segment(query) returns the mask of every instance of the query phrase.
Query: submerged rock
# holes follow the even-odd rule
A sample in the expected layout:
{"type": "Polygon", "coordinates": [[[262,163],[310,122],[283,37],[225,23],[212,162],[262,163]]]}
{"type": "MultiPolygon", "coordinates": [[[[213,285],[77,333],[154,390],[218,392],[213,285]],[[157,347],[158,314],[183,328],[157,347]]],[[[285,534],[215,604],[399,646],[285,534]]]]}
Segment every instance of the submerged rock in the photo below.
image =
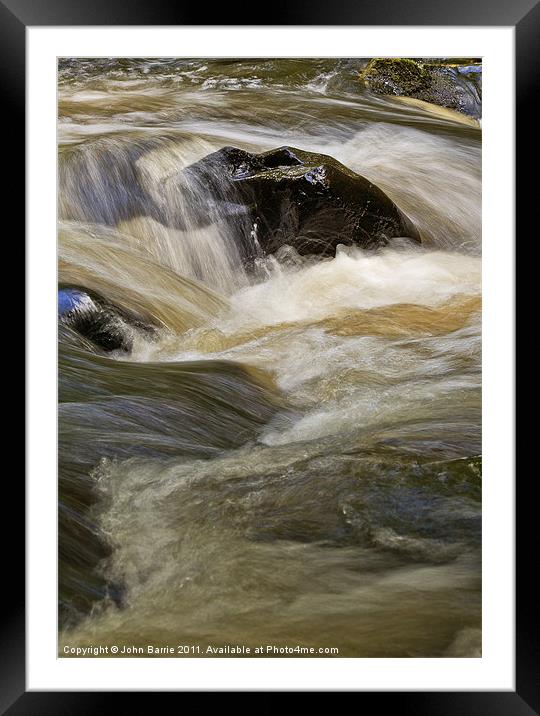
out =
{"type": "Polygon", "coordinates": [[[76,287],[60,287],[58,294],[58,313],[61,324],[71,329],[95,346],[107,352],[116,351],[128,352],[132,349],[133,339],[133,329],[137,328],[149,333],[153,332],[153,328],[146,323],[138,316],[108,302],[102,297],[93,292],[76,287]]]}
{"type": "Polygon", "coordinates": [[[360,77],[372,92],[379,94],[411,97],[458,111],[475,118],[481,117],[481,77],[482,69],[480,64],[454,65],[443,62],[422,62],[407,58],[375,58],[361,71],[360,77]]]}
{"type": "MultiPolygon", "coordinates": [[[[173,459],[215,457],[226,450],[234,449],[256,438],[262,428],[285,404],[271,377],[255,369],[234,362],[210,360],[176,363],[167,361],[151,363],[114,359],[97,350],[65,323],[61,322],[59,328],[58,364],[59,374],[58,398],[59,592],[59,620],[62,628],[72,626],[101,601],[122,604],[123,588],[116,580],[111,581],[101,565],[110,553],[110,541],[102,532],[99,522],[100,510],[95,511],[96,501],[112,499],[115,493],[105,494],[97,484],[94,468],[104,469],[116,461],[135,458],[157,462],[173,459]]],[[[69,305],[74,296],[60,299],[63,305],[69,305]]]]}
{"type": "Polygon", "coordinates": [[[475,128],[480,128],[480,120],[464,114],[455,110],[411,97],[397,96],[393,96],[392,100],[411,107],[416,107],[436,117],[467,126],[475,128]]]}
{"type": "Polygon", "coordinates": [[[117,136],[105,136],[98,139],[61,147],[59,153],[58,175],[59,187],[59,217],[63,220],[114,226],[118,223],[142,216],[149,216],[158,221],[166,221],[162,207],[157,205],[148,188],[141,162],[148,153],[173,144],[168,137],[141,137],[134,134],[127,137],[117,136]]]}
{"type": "MultiPolygon", "coordinates": [[[[234,147],[225,147],[184,169],[185,178],[197,185],[204,185],[211,196],[218,199],[223,210],[230,219],[239,223],[237,235],[242,235],[242,253],[248,259],[275,252],[285,245],[290,245],[301,255],[333,256],[338,244],[358,245],[363,248],[374,248],[385,245],[394,237],[407,237],[420,243],[420,236],[413,224],[383,191],[330,156],[305,151],[286,146],[260,154],[253,154],[234,147]]],[[[211,216],[211,207],[207,212],[203,206],[200,214],[211,216]]]]}

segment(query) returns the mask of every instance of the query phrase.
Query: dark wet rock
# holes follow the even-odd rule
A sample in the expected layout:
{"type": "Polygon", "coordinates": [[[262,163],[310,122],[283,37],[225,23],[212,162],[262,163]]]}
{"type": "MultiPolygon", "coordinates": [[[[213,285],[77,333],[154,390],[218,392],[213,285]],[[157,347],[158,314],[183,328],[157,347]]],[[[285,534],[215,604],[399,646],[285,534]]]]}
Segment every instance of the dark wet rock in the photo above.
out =
{"type": "Polygon", "coordinates": [[[85,343],[89,342],[93,345],[106,352],[117,351],[128,352],[132,349],[134,329],[139,329],[148,334],[153,332],[153,328],[136,315],[121,308],[113,305],[97,294],[78,287],[63,286],[59,288],[58,297],[58,312],[61,325],[69,329],[82,338],[85,343]]]}
{"type": "Polygon", "coordinates": [[[447,62],[423,62],[406,58],[375,58],[361,71],[360,76],[370,90],[378,94],[412,97],[461,112],[475,118],[481,117],[481,82],[482,70],[481,65],[472,63],[463,65],[451,64],[447,62]]]}
{"type": "Polygon", "coordinates": [[[330,156],[284,147],[259,154],[253,154],[234,147],[225,147],[183,170],[184,180],[193,186],[206,186],[206,192],[217,204],[200,207],[201,219],[205,215],[210,221],[216,205],[237,224],[236,235],[241,237],[243,255],[249,260],[261,255],[274,253],[285,245],[290,245],[301,255],[333,256],[338,244],[353,245],[368,249],[384,246],[393,237],[407,237],[419,242],[420,236],[412,223],[383,191],[330,156]]]}

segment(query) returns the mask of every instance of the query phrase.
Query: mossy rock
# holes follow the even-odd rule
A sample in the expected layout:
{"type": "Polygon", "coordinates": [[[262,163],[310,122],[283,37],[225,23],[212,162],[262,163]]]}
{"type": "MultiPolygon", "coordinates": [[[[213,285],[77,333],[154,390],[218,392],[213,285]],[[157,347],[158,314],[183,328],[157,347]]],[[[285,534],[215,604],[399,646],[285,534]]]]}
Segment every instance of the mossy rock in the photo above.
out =
{"type": "Polygon", "coordinates": [[[411,97],[451,109],[476,118],[481,115],[481,65],[467,67],[446,62],[421,62],[406,58],[375,58],[360,72],[360,77],[371,91],[378,94],[411,97]]]}
{"type": "Polygon", "coordinates": [[[430,79],[429,75],[420,64],[411,59],[403,58],[375,58],[369,62],[360,75],[370,89],[375,93],[411,96],[417,96],[418,93],[428,91],[430,84],[430,79]]]}

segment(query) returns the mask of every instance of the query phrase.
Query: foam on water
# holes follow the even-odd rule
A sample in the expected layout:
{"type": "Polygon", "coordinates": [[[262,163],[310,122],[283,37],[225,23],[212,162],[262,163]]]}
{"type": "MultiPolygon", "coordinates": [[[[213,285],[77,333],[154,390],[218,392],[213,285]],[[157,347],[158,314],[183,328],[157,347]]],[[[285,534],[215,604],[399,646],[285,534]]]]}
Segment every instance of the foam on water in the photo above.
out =
{"type": "Polygon", "coordinates": [[[459,294],[479,294],[481,278],[481,264],[478,258],[447,252],[428,252],[412,248],[406,251],[384,250],[375,255],[355,249],[344,249],[334,259],[291,270],[277,266],[267,281],[241,290],[231,297],[231,315],[219,324],[224,332],[280,323],[321,319],[346,309],[365,309],[402,303],[436,306],[459,294]]]}

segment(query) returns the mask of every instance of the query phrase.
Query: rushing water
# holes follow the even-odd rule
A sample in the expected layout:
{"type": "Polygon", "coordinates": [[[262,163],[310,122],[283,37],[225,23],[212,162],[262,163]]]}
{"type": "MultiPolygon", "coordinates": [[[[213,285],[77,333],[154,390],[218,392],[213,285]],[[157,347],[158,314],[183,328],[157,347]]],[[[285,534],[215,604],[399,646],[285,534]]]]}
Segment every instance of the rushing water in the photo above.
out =
{"type": "Polygon", "coordinates": [[[152,329],[132,327],[133,350],[104,354],[66,325],[59,332],[60,406],[60,654],[65,645],[199,646],[204,656],[207,645],[338,647],[340,656],[479,656],[481,647],[481,297],[481,129],[441,113],[365,92],[356,78],[362,60],[76,60],[62,62],[59,77],[59,281],[79,286],[150,322],[152,329]],[[178,171],[227,144],[257,153],[284,145],[329,154],[382,188],[415,223],[424,239],[421,247],[400,240],[375,253],[340,246],[334,259],[304,258],[287,248],[259,260],[251,272],[243,265],[233,224],[211,214],[205,227],[191,219],[193,199],[207,187],[179,183],[178,171]]]}

